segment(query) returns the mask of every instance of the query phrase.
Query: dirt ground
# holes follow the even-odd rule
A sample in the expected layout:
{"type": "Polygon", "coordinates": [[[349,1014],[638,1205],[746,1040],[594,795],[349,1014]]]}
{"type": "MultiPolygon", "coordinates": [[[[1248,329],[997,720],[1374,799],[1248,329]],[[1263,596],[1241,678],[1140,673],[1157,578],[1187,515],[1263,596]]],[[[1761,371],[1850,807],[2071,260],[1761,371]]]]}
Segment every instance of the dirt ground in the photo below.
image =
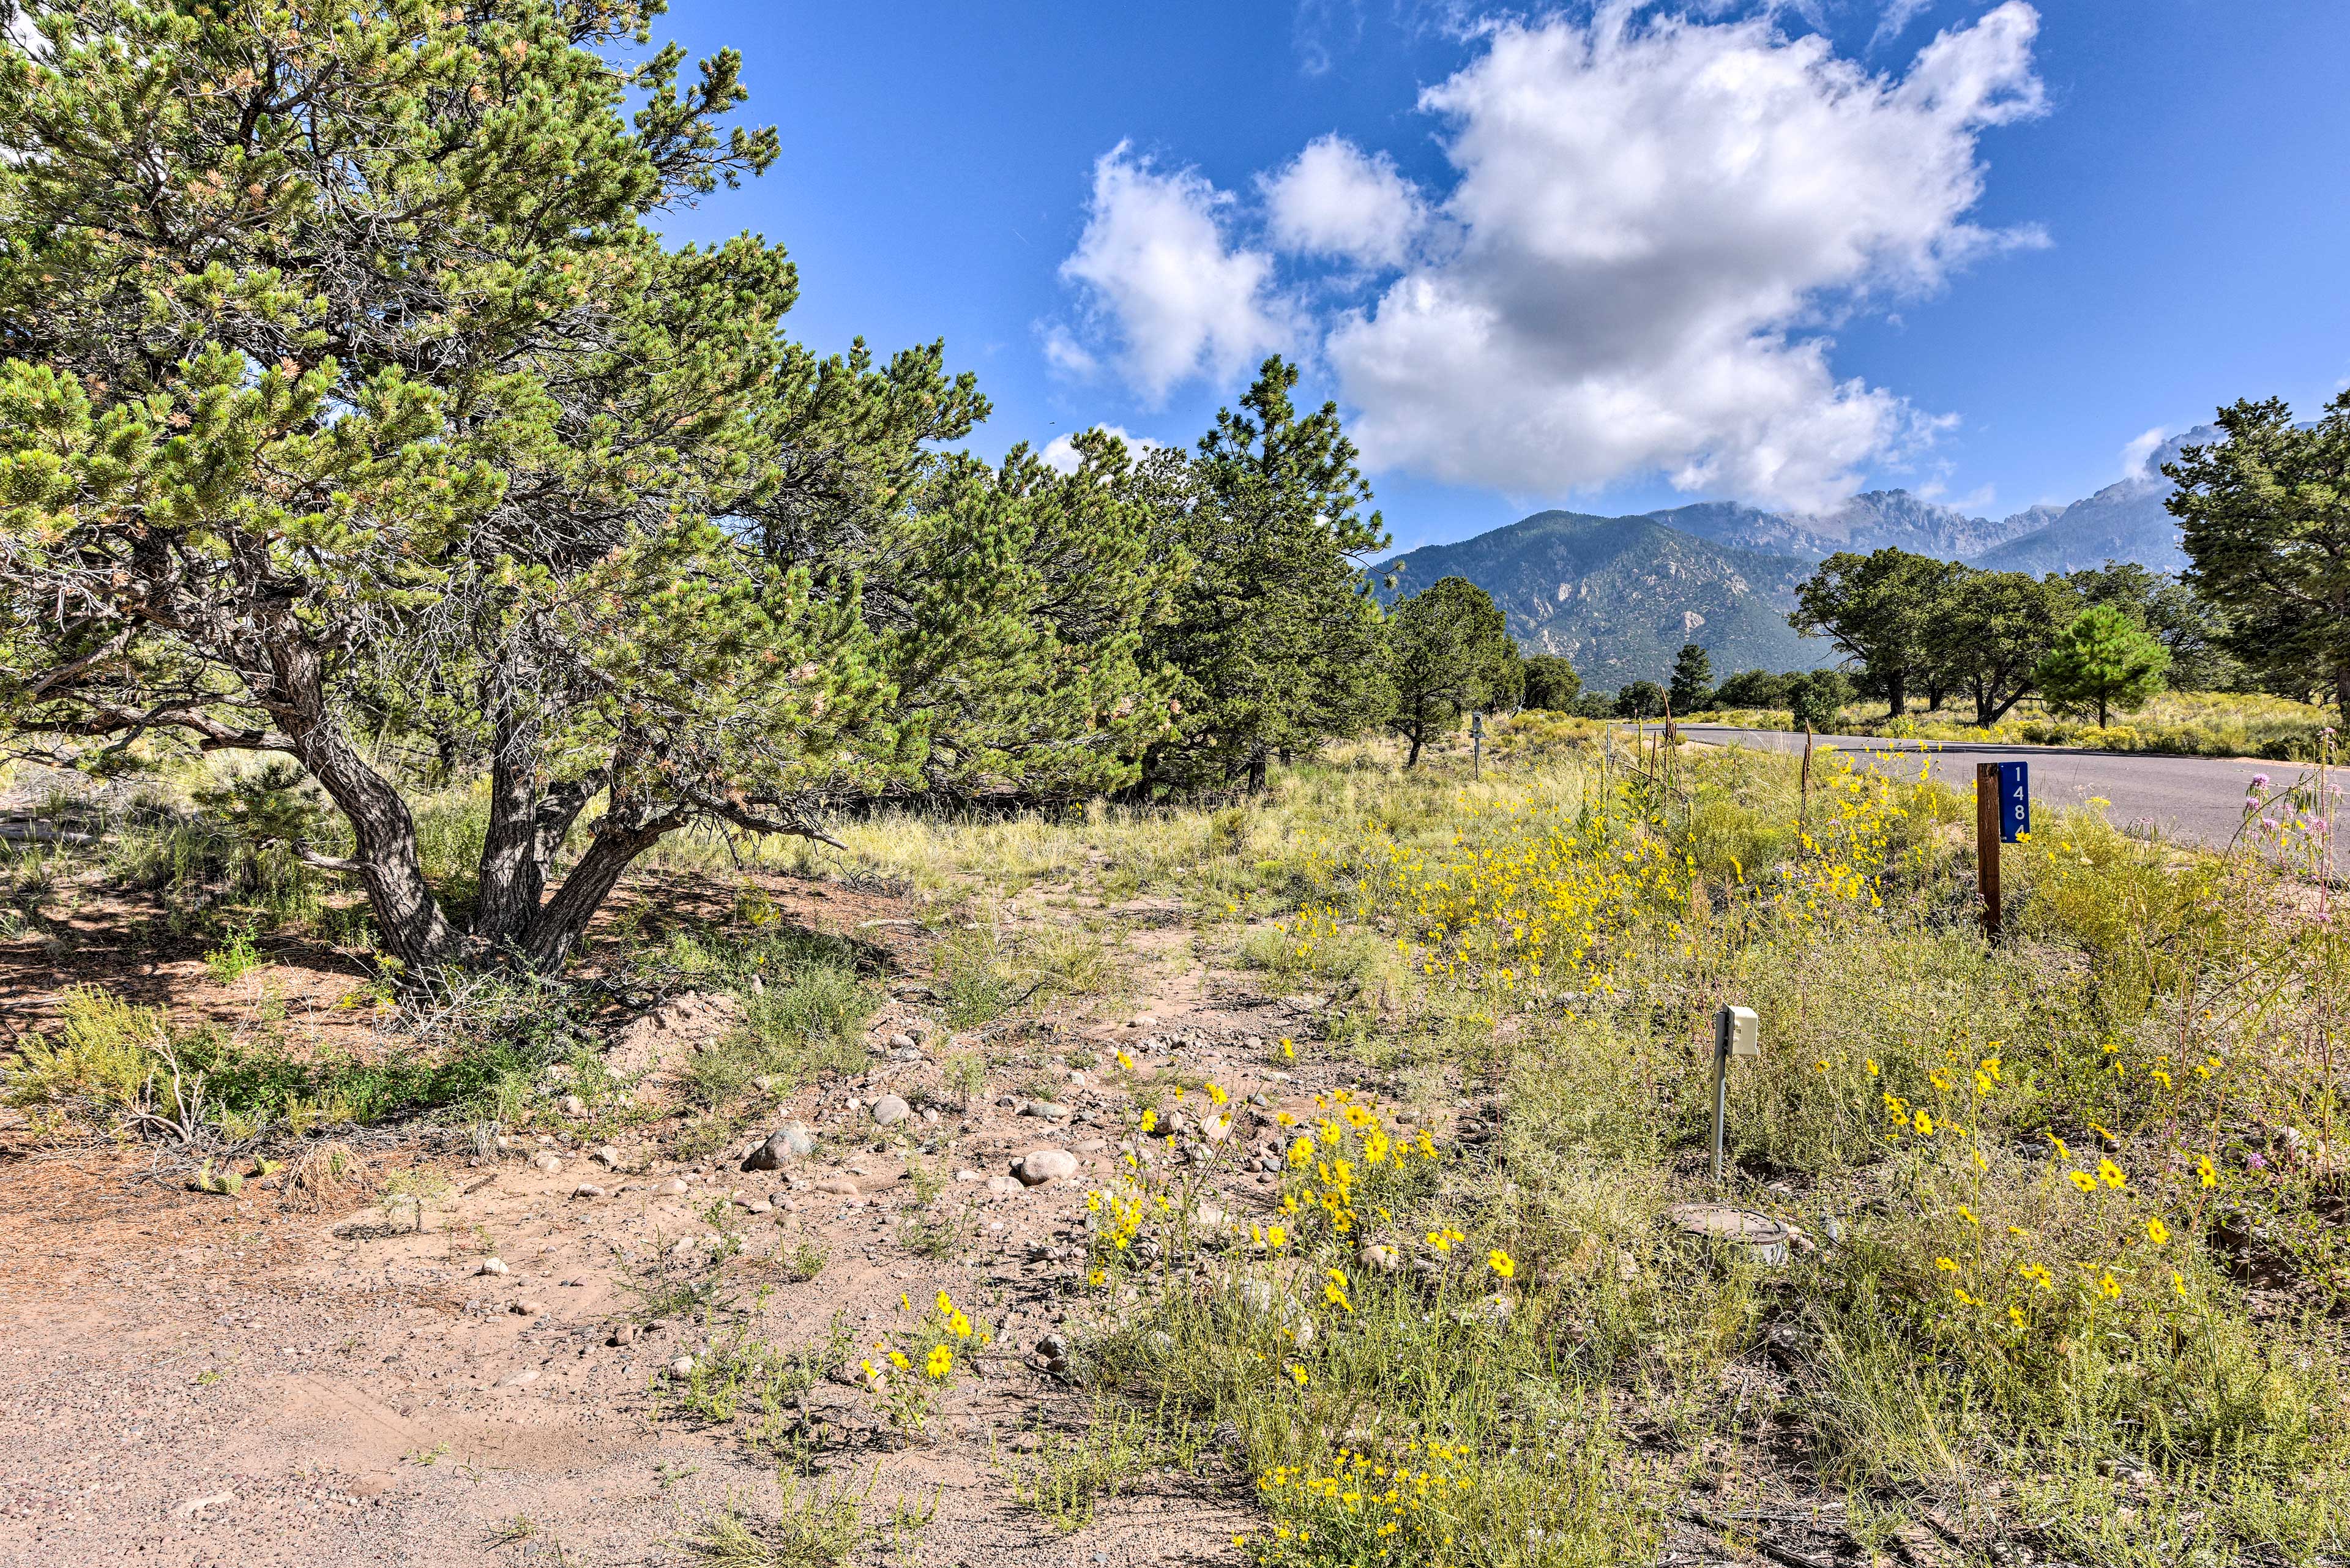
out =
{"type": "MultiPolygon", "coordinates": [[[[340,1211],[306,1212],[266,1178],[233,1198],[203,1194],[145,1147],[60,1153],[34,1147],[21,1123],[0,1127],[0,1565],[651,1563],[688,1560],[684,1538],[730,1501],[754,1519],[775,1511],[776,1474],[732,1428],[703,1428],[660,1409],[655,1390],[675,1358],[702,1352],[712,1331],[691,1316],[616,1333],[642,1316],[631,1289],[659,1254],[706,1242],[710,1205],[728,1205],[746,1241],[733,1264],[759,1334],[781,1347],[822,1343],[836,1314],[866,1341],[899,1332],[942,1288],[994,1337],[918,1438],[890,1430],[869,1392],[841,1376],[818,1383],[803,1414],[820,1466],[868,1493],[868,1520],[901,1502],[919,1524],[869,1548],[864,1560],[968,1567],[1236,1563],[1249,1487],[1239,1474],[1153,1472],[1067,1533],[1016,1497],[1016,1480],[1045,1435],[1082,1431],[1089,1401],[1033,1352],[1055,1326],[1113,1307],[1083,1288],[1082,1192],[1127,1152],[1164,1160],[1165,1147],[1123,1142],[1128,1093],[1066,1063],[1128,1052],[1136,1086],[1160,1074],[1213,1076],[1237,1096],[1227,1206],[1243,1220],[1271,1204],[1273,1176],[1238,1167],[1276,1148],[1276,1110],[1307,1111],[1318,1085],[1278,1071],[1271,1039],[1307,1029],[1309,999],[1261,998],[1169,961],[1185,948],[1148,909],[1128,945],[1145,983],[1115,1011],[1046,1012],[961,1037],[934,1020],[910,923],[888,898],[814,884],[777,887],[788,917],[883,943],[901,978],[869,1030],[869,1070],[799,1093],[756,1130],[799,1119],[817,1136],[816,1154],[769,1173],[741,1169],[747,1139],[691,1164],[661,1158],[660,1122],[602,1147],[561,1131],[483,1157],[445,1128],[366,1148],[372,1174],[423,1164],[446,1172],[453,1197],[417,1233],[357,1192],[340,1211]],[[941,1055],[975,1045],[1046,1049],[1067,1088],[1033,1114],[1034,1068],[998,1070],[963,1110],[938,1111],[941,1055]],[[972,1242],[942,1262],[907,1248],[901,1224],[968,1211],[972,1242]],[[922,1088],[939,1089],[911,1140],[876,1138],[870,1105],[885,1093],[923,1104],[922,1088]],[[1068,1149],[1079,1174],[1031,1188],[1010,1176],[1034,1148],[1068,1149]],[[816,1279],[795,1281],[782,1256],[806,1242],[829,1254],[816,1279]],[[904,1156],[924,1147],[941,1187],[925,1206],[904,1156]]],[[[0,955],[0,994],[15,1030],[38,1027],[58,984],[95,978],[196,1018],[249,1012],[253,999],[212,983],[194,952],[127,953],[102,940],[106,911],[93,910],[87,942],[0,955]]],[[[361,976],[343,954],[273,954],[288,1027],[357,1038],[369,1022],[342,1003],[361,976]]],[[[677,905],[691,889],[640,887],[635,895],[677,905]]]]}

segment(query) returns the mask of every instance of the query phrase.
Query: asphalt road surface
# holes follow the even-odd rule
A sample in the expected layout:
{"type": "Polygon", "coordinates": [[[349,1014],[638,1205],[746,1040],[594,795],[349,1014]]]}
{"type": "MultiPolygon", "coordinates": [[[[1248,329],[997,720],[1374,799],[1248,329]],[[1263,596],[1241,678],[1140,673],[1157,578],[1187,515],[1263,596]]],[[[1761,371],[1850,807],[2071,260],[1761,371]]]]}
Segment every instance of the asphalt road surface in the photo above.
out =
{"type": "MultiPolygon", "coordinates": [[[[2105,798],[2106,817],[2117,826],[2154,832],[2166,838],[2215,847],[2225,846],[2242,826],[2246,796],[2257,775],[2271,781],[2264,795],[2315,773],[2310,764],[2109,753],[2080,749],[1825,735],[1814,737],[1815,758],[1823,749],[1852,753],[1923,753],[1934,778],[1961,791],[1970,790],[1979,763],[2017,760],[2027,762],[2033,806],[2080,805],[2092,796],[2105,798]]],[[[1801,733],[1690,723],[1679,728],[1690,740],[1799,753],[1804,742],[1801,733]]],[[[2340,831],[2350,832],[2350,810],[2337,810],[2340,831]]],[[[2337,872],[2350,863],[2336,842],[2334,862],[2337,872]]],[[[2350,786],[2350,770],[2335,770],[2342,783],[2350,786]]]]}

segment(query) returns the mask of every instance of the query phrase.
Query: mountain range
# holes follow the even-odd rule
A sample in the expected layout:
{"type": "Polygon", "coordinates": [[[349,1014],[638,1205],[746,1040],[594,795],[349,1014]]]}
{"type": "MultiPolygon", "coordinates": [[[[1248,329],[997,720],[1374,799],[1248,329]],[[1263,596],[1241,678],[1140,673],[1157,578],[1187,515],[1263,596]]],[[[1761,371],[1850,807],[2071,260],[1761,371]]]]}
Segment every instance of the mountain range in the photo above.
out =
{"type": "Polygon", "coordinates": [[[2171,487],[2158,471],[2183,445],[2209,441],[2219,433],[2207,425],[2172,438],[2153,451],[2137,472],[2070,505],[2038,504],[1999,520],[1973,516],[1901,489],[1866,492],[1825,514],[1782,514],[1727,502],[1707,502],[1625,517],[1547,510],[1460,543],[1422,546],[1372,567],[1373,578],[1388,603],[1448,576],[1464,576],[1490,593],[1527,651],[1565,655],[1593,689],[1608,690],[1635,679],[1662,680],[1685,642],[1707,648],[1717,673],[1758,667],[1779,670],[1819,668],[1837,661],[1825,640],[1798,637],[1786,623],[1795,587],[1826,555],[1889,546],[1991,568],[2045,575],[2127,559],[2167,572],[2186,565],[2165,500],[2171,487]]]}

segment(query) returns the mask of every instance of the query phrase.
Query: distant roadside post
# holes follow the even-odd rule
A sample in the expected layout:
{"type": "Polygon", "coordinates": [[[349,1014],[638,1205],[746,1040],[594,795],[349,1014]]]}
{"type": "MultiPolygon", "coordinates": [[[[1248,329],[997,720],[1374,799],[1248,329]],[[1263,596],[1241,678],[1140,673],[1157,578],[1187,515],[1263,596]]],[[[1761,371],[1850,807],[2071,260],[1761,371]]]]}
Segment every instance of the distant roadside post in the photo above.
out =
{"type": "Polygon", "coordinates": [[[1799,831],[1808,832],[1808,793],[1812,769],[1814,741],[1812,727],[1807,719],[1804,727],[1804,736],[1799,784],[1799,831]]]}
{"type": "Polygon", "coordinates": [[[1753,1010],[1742,1006],[1724,1005],[1717,1011],[1714,1022],[1714,1103],[1711,1129],[1711,1171],[1717,1187],[1723,1179],[1728,1065],[1733,1057],[1760,1059],[1759,1018],[1753,1010]]]}
{"type": "Polygon", "coordinates": [[[2014,842],[2030,831],[2028,763],[1980,763],[1977,772],[1978,879],[1982,904],[1982,925],[1987,937],[1996,940],[2002,930],[2001,845],[2014,842]]]}
{"type": "Polygon", "coordinates": [[[1482,774],[1482,739],[1483,732],[1483,716],[1482,711],[1471,711],[1470,726],[1472,742],[1472,781],[1480,780],[1482,774]]]}

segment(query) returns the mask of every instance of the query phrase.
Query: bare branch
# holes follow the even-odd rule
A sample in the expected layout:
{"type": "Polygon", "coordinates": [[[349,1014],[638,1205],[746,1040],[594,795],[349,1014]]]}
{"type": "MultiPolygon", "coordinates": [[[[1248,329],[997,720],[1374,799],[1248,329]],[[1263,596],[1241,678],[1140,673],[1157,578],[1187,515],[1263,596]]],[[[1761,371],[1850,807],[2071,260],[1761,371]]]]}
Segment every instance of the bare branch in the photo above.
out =
{"type": "Polygon", "coordinates": [[[135,628],[127,626],[115,636],[93,650],[36,677],[29,684],[26,694],[28,700],[40,698],[52,687],[77,677],[86,670],[120,654],[128,646],[135,628]]]}
{"type": "Polygon", "coordinates": [[[802,836],[846,852],[847,846],[803,817],[774,815],[756,810],[751,801],[713,794],[688,787],[679,792],[700,808],[719,818],[753,832],[802,836]]]}
{"type": "Polygon", "coordinates": [[[294,853],[304,865],[318,869],[354,875],[362,874],[369,868],[364,863],[350,859],[327,857],[307,848],[296,848],[294,853]]]}

